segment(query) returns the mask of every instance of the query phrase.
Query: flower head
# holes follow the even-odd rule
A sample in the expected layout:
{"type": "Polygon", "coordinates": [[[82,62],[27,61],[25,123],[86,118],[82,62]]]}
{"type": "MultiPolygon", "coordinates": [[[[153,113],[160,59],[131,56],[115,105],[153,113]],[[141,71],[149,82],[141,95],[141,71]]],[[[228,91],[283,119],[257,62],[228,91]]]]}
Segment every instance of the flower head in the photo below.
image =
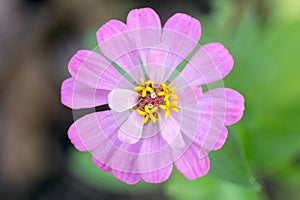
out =
{"type": "Polygon", "coordinates": [[[71,141],[78,150],[91,152],[94,163],[101,169],[105,171],[112,171],[115,177],[129,184],[133,184],[142,179],[150,183],[164,182],[170,175],[174,164],[181,173],[189,179],[194,179],[205,175],[209,169],[209,163],[208,152],[222,147],[228,134],[226,126],[236,123],[242,116],[244,108],[244,97],[235,91],[227,88],[216,88],[203,93],[200,86],[220,80],[230,72],[233,66],[233,58],[221,43],[212,43],[201,46],[199,44],[201,29],[199,21],[185,14],[176,14],[169,19],[163,27],[156,12],[149,8],[133,9],[128,15],[126,24],[117,20],[110,20],[98,30],[97,37],[99,48],[101,53],[85,50],[78,51],[69,62],[69,72],[73,76],[62,83],[62,103],[73,109],[90,108],[105,104],[109,105],[110,110],[90,113],[75,121],[68,130],[68,135],[71,141]]]}

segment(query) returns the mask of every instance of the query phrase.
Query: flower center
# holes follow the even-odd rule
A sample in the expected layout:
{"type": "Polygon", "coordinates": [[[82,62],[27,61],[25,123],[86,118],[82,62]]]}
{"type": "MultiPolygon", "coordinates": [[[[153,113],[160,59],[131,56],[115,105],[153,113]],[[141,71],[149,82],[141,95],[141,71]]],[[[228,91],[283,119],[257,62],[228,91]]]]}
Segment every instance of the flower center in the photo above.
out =
{"type": "Polygon", "coordinates": [[[138,114],[143,115],[144,117],[143,124],[147,123],[150,118],[153,123],[156,123],[158,118],[158,110],[162,110],[166,112],[165,113],[164,118],[168,118],[170,114],[170,111],[178,112],[180,110],[174,105],[178,104],[178,99],[177,95],[172,92],[177,88],[174,86],[170,87],[168,86],[163,82],[159,85],[155,85],[153,84],[153,80],[149,80],[145,82],[145,81],[141,76],[140,81],[141,85],[134,87],[134,91],[140,94],[141,96],[139,100],[139,104],[132,109],[136,110],[138,114]]]}

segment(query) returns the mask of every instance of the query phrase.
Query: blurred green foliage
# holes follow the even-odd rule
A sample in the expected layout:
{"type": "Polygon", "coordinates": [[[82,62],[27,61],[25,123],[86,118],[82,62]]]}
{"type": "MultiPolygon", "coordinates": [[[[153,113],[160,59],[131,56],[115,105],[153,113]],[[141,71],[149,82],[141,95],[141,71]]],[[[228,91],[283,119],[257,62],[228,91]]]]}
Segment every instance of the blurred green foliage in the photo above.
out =
{"type": "MultiPolygon", "coordinates": [[[[223,148],[219,151],[210,153],[211,163],[211,169],[208,175],[197,180],[191,181],[186,179],[174,169],[172,176],[166,183],[155,185],[140,183],[135,186],[129,186],[113,178],[111,174],[100,171],[92,164],[89,154],[83,154],[74,151],[70,159],[70,166],[77,175],[85,179],[108,189],[133,192],[154,189],[162,186],[171,199],[179,200],[183,199],[212,200],[218,199],[227,200],[233,200],[300,199],[300,133],[300,52],[300,2],[292,0],[282,1],[278,0],[265,2],[267,6],[266,19],[261,18],[253,3],[247,3],[242,12],[238,10],[237,1],[215,0],[212,14],[208,16],[198,16],[201,21],[203,33],[202,43],[217,41],[222,42],[232,54],[235,60],[235,66],[230,74],[224,81],[226,86],[237,90],[245,96],[246,106],[244,117],[240,122],[229,129],[229,137],[223,148]]],[[[95,43],[94,34],[89,36],[89,47],[93,48],[95,43]]]]}
{"type": "Polygon", "coordinates": [[[92,154],[79,152],[74,150],[71,154],[69,159],[70,167],[71,171],[82,179],[87,181],[92,184],[96,185],[96,187],[100,187],[103,189],[117,193],[121,193],[123,192],[135,194],[133,193],[141,193],[146,191],[149,192],[158,189],[159,185],[150,184],[141,181],[134,185],[129,185],[117,179],[110,173],[104,172],[98,168],[94,164],[90,155],[92,154]]]}

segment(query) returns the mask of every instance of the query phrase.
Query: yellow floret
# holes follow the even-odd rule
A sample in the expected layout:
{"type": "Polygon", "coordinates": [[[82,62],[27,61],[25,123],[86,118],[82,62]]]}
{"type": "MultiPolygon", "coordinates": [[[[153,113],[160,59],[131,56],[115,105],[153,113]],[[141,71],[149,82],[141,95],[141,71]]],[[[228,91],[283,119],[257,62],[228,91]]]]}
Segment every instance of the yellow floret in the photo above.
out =
{"type": "Polygon", "coordinates": [[[153,92],[152,86],[151,88],[150,86],[153,82],[153,80],[149,80],[146,82],[145,82],[143,77],[141,77],[140,80],[141,85],[140,86],[136,86],[134,89],[134,91],[142,94],[142,97],[145,97],[148,91],[149,92],[151,92],[149,93],[153,92]]]}
{"type": "Polygon", "coordinates": [[[159,108],[155,107],[151,109],[147,106],[149,105],[145,105],[144,110],[145,111],[143,111],[139,109],[137,111],[138,114],[145,116],[144,121],[143,119],[143,124],[147,123],[147,122],[149,119],[150,118],[154,124],[155,123],[157,122],[157,118],[154,115],[154,114],[158,109],[159,108]]]}
{"type": "Polygon", "coordinates": [[[170,114],[170,110],[174,110],[172,111],[178,112],[179,110],[178,108],[173,105],[179,104],[178,103],[178,101],[174,101],[172,102],[168,101],[167,103],[166,101],[166,105],[160,105],[160,108],[166,111],[165,116],[163,117],[168,118],[170,114]]]}

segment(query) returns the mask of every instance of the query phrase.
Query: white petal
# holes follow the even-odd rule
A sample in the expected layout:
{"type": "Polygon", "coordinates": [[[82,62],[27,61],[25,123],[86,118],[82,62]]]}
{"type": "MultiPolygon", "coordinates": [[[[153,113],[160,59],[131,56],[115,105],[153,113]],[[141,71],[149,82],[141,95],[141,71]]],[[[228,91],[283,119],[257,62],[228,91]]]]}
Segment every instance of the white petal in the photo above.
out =
{"type": "Polygon", "coordinates": [[[180,130],[180,126],[177,122],[171,115],[166,119],[164,117],[163,113],[159,112],[159,123],[162,136],[165,141],[172,147],[176,147],[183,148],[185,145],[185,143],[182,137],[181,131],[180,130]]]}
{"type": "Polygon", "coordinates": [[[131,108],[137,104],[139,99],[139,97],[140,95],[132,90],[122,89],[114,89],[109,93],[108,98],[109,107],[113,110],[117,112],[123,112],[131,108]]]}
{"type": "Polygon", "coordinates": [[[133,112],[120,128],[118,132],[118,136],[120,141],[131,144],[133,144],[139,141],[142,136],[143,127],[143,123],[142,122],[144,117],[140,115],[136,112],[133,112]]]}

